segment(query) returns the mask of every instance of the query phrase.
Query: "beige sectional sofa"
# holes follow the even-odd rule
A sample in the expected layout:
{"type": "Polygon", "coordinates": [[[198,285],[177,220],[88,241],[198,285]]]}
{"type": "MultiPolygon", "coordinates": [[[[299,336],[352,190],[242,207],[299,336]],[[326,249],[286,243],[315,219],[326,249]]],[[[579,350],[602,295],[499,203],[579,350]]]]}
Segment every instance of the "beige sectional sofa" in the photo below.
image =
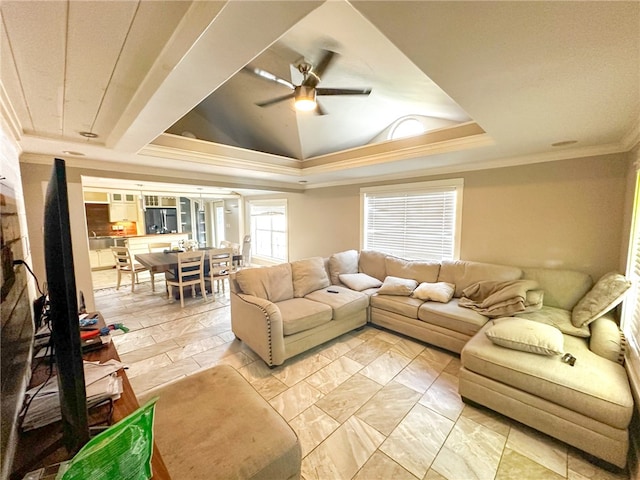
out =
{"type": "Polygon", "coordinates": [[[615,277],[614,287],[601,280],[594,286],[589,275],[576,271],[540,268],[524,268],[465,261],[426,262],[405,260],[378,252],[352,250],[335,254],[327,259],[316,258],[265,268],[240,270],[232,280],[231,309],[233,331],[271,366],[280,364],[289,358],[368,322],[461,354],[460,393],[463,399],[481,404],[559,439],[619,467],[625,467],[628,448],[628,430],[633,410],[633,401],[622,360],[624,342],[612,311],[628,286],[615,277]],[[510,296],[499,295],[507,290],[510,296]]]}

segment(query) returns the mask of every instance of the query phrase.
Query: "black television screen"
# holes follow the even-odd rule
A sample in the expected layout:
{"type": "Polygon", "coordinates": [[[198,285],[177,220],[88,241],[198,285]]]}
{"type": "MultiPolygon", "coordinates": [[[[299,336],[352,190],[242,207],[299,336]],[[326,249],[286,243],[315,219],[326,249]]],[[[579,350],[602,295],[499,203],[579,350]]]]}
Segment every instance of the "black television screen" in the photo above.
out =
{"type": "Polygon", "coordinates": [[[45,199],[44,222],[44,247],[47,283],[50,306],[50,316],[61,408],[64,445],[70,453],[76,453],[89,439],[89,433],[84,374],[79,325],[75,276],[73,259],[65,162],[61,159],[55,159],[45,199]]]}

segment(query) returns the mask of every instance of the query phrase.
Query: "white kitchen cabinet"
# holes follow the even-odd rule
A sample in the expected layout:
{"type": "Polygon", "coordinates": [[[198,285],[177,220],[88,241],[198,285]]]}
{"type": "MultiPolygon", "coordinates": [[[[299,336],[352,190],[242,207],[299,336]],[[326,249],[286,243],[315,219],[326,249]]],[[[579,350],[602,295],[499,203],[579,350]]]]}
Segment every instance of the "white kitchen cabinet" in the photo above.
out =
{"type": "Polygon", "coordinates": [[[111,193],[111,203],[135,203],[136,201],[136,195],[132,193],[114,192],[115,193],[111,193]]]}
{"type": "Polygon", "coordinates": [[[109,206],[109,214],[110,222],[118,222],[122,221],[137,222],[138,220],[138,208],[136,202],[132,203],[111,203],[109,206]]]}
{"type": "Polygon", "coordinates": [[[92,270],[96,270],[112,268],[116,264],[112,253],[110,249],[98,249],[96,250],[90,250],[89,253],[90,262],[90,266],[92,270]]]}

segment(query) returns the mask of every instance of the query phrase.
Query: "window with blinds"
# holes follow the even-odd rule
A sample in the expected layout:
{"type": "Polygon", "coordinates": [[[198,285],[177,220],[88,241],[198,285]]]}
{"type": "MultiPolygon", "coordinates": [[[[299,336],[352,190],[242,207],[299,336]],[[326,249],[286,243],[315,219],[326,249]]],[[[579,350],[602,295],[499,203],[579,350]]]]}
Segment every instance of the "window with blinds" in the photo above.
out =
{"type": "Polygon", "coordinates": [[[267,200],[265,201],[255,201],[249,202],[249,207],[250,225],[252,240],[252,255],[255,257],[260,257],[269,261],[284,262],[288,261],[288,257],[287,204],[287,200],[267,200]]]}
{"type": "Polygon", "coordinates": [[[622,323],[622,327],[629,349],[627,360],[630,364],[628,370],[636,386],[640,388],[640,174],[636,172],[636,181],[631,242],[628,259],[626,276],[632,281],[632,288],[627,294],[623,304],[622,323]]]}
{"type": "Polygon", "coordinates": [[[362,229],[362,244],[364,249],[375,250],[409,259],[439,261],[445,259],[449,260],[459,258],[459,252],[463,179],[453,179],[444,181],[415,183],[411,184],[366,188],[361,189],[362,211],[363,222],[362,229]]]}

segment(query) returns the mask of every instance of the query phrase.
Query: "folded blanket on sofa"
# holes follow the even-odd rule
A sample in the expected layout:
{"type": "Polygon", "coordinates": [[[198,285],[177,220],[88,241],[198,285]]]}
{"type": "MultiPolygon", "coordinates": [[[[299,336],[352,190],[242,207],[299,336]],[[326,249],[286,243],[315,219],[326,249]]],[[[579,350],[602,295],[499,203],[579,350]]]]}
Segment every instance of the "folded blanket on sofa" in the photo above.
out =
{"type": "Polygon", "coordinates": [[[464,289],[458,304],[463,307],[472,309],[484,315],[492,318],[511,315],[518,313],[540,309],[543,302],[543,291],[538,289],[538,282],[531,280],[513,280],[511,281],[483,281],[477,282],[464,289]]]}

